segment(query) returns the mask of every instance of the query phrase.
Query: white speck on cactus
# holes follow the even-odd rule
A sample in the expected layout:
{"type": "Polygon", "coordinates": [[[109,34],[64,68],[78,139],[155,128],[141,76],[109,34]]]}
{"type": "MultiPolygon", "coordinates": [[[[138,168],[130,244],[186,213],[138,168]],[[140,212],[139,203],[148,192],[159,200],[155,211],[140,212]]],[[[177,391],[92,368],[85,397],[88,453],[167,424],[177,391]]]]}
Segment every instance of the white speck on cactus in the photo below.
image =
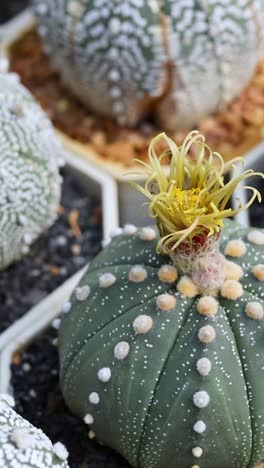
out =
{"type": "Polygon", "coordinates": [[[1,401],[2,399],[6,404],[12,408],[15,407],[15,401],[13,397],[11,395],[7,394],[0,394],[1,401]]]}
{"type": "Polygon", "coordinates": [[[206,429],[206,424],[201,420],[198,421],[194,424],[193,429],[194,431],[200,434],[204,433],[206,429]]]}
{"type": "Polygon", "coordinates": [[[62,313],[66,314],[69,313],[70,309],[71,310],[72,305],[70,301],[65,302],[62,306],[62,313]]]}
{"type": "Polygon", "coordinates": [[[87,413],[84,418],[84,420],[85,424],[90,425],[94,423],[94,417],[89,413],[87,413]]]}
{"type": "Polygon", "coordinates": [[[241,283],[235,280],[225,280],[221,288],[221,295],[225,298],[232,300],[234,300],[242,296],[243,294],[243,287],[241,283]]]}
{"type": "Polygon", "coordinates": [[[252,272],[255,277],[258,281],[264,281],[264,264],[260,264],[256,265],[252,268],[252,272]]]}
{"type": "Polygon", "coordinates": [[[113,285],[116,281],[116,277],[111,273],[105,273],[99,277],[99,286],[102,288],[107,288],[113,285]]]}
{"type": "Polygon", "coordinates": [[[105,383],[109,381],[111,378],[111,369],[108,367],[103,367],[105,368],[100,369],[97,374],[99,380],[105,383]]]}
{"type": "Polygon", "coordinates": [[[253,231],[250,231],[247,237],[248,241],[249,241],[254,244],[259,245],[264,245],[264,232],[256,230],[251,230],[253,231]]]}
{"type": "Polygon", "coordinates": [[[205,344],[208,344],[214,341],[216,337],[216,333],[214,328],[210,325],[206,325],[202,327],[201,327],[198,333],[198,337],[201,342],[205,344]]]}
{"type": "Polygon", "coordinates": [[[55,454],[59,459],[64,461],[68,459],[69,454],[68,451],[64,445],[60,442],[56,442],[53,446],[53,450],[55,454]]]}
{"type": "Polygon", "coordinates": [[[130,348],[130,347],[129,343],[125,341],[121,341],[115,346],[114,351],[114,355],[116,359],[121,360],[125,359],[129,352],[130,348]]]}
{"type": "Polygon", "coordinates": [[[234,257],[239,257],[244,256],[247,250],[246,244],[241,240],[237,239],[233,240],[230,240],[227,244],[225,250],[225,255],[231,256],[234,257]]]}
{"type": "Polygon", "coordinates": [[[111,237],[116,237],[122,234],[123,233],[123,229],[120,227],[118,227],[111,232],[111,237]]]}
{"type": "Polygon", "coordinates": [[[137,227],[134,225],[130,224],[126,224],[124,227],[124,234],[128,235],[132,235],[136,233],[137,231],[137,227]]]}
{"type": "Polygon", "coordinates": [[[203,449],[200,447],[195,447],[192,449],[192,453],[194,457],[199,458],[201,457],[203,453],[203,449]]]}
{"type": "Polygon", "coordinates": [[[156,299],[156,304],[159,309],[166,312],[172,311],[175,308],[176,304],[176,298],[170,294],[166,293],[159,295],[156,299]]]}
{"type": "Polygon", "coordinates": [[[28,430],[24,428],[17,428],[16,430],[15,428],[11,436],[11,439],[15,444],[18,449],[25,450],[32,447],[34,443],[34,436],[30,434],[28,430]]]}
{"type": "Polygon", "coordinates": [[[193,396],[193,402],[195,406],[201,409],[207,407],[210,401],[210,398],[207,392],[205,391],[197,391],[193,396]]]}
{"type": "Polygon", "coordinates": [[[256,320],[262,320],[264,316],[264,312],[262,304],[259,302],[254,301],[252,302],[247,303],[245,310],[246,315],[250,318],[256,320]]]}
{"type": "Polygon", "coordinates": [[[217,301],[214,297],[210,296],[203,296],[198,300],[197,307],[198,312],[202,315],[208,316],[211,317],[215,316],[218,310],[219,305],[217,301]]]}
{"type": "Polygon", "coordinates": [[[199,289],[191,279],[191,278],[185,275],[181,277],[177,285],[177,288],[180,293],[185,297],[192,298],[198,295],[199,293],[199,289]]]}
{"type": "Polygon", "coordinates": [[[136,283],[141,282],[143,282],[147,277],[147,272],[143,267],[139,266],[135,266],[131,268],[131,269],[128,276],[129,280],[136,283]]]}
{"type": "Polygon", "coordinates": [[[90,403],[94,405],[95,405],[99,404],[100,400],[99,394],[97,392],[93,392],[89,395],[89,399],[88,397],[90,403]]]}
{"type": "Polygon", "coordinates": [[[59,330],[61,323],[61,319],[57,318],[53,320],[52,323],[52,327],[57,330],[59,330]]]}
{"type": "Polygon", "coordinates": [[[167,283],[172,283],[176,281],[178,277],[178,273],[176,268],[172,265],[164,265],[159,269],[158,274],[158,276],[161,281],[167,283]]]}
{"type": "Polygon", "coordinates": [[[88,434],[89,439],[91,440],[95,438],[96,436],[95,432],[92,430],[90,430],[88,434]]]}
{"type": "Polygon", "coordinates": [[[91,291],[90,287],[88,285],[84,285],[84,286],[76,288],[75,293],[76,299],[81,302],[86,300],[88,297],[91,291]]]}
{"type": "Polygon", "coordinates": [[[242,267],[239,265],[231,261],[225,261],[224,267],[225,275],[225,279],[228,280],[237,280],[237,281],[241,279],[244,273],[242,267]]]}
{"type": "Polygon", "coordinates": [[[142,228],[139,235],[141,240],[147,241],[151,241],[155,239],[156,237],[156,232],[153,228],[147,227],[143,227],[145,228],[142,228]]]}
{"type": "Polygon", "coordinates": [[[153,326],[153,320],[150,316],[146,315],[142,314],[144,315],[140,315],[134,320],[133,324],[133,328],[136,334],[144,334],[151,330],[151,329],[153,326]]]}
{"type": "Polygon", "coordinates": [[[196,365],[197,371],[198,371],[200,375],[205,376],[209,375],[209,374],[211,371],[212,366],[211,361],[207,358],[202,358],[198,360],[196,365]]]}

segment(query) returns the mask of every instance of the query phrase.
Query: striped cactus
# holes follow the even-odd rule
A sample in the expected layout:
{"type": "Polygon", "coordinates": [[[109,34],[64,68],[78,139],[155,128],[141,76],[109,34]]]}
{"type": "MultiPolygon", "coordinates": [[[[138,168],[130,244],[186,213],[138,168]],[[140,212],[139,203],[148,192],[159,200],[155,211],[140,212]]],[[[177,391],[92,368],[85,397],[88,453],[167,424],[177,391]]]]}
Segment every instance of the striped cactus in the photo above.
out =
{"type": "MultiPolygon", "coordinates": [[[[208,149],[200,135],[193,132],[179,148],[164,134],[155,138],[150,147],[149,177],[144,188],[138,187],[149,199],[150,211],[157,223],[157,228],[149,227],[137,229],[131,225],[118,229],[109,245],[90,265],[70,300],[62,309],[65,313],[60,331],[61,384],[65,399],[71,409],[90,425],[100,441],[118,451],[136,468],[250,468],[264,461],[264,308],[264,231],[243,228],[239,224],[224,218],[234,213],[234,209],[225,207],[235,187],[241,180],[256,174],[249,170],[225,183],[222,176],[225,169],[220,154],[218,167],[212,165],[213,153],[205,154],[208,149]],[[165,173],[160,161],[168,151],[163,152],[158,159],[154,146],[161,138],[166,140],[171,154],[171,163],[169,175],[165,173]],[[191,144],[199,148],[197,161],[186,157],[191,144]]],[[[259,193],[253,188],[250,204],[259,193]]],[[[240,204],[236,212],[243,208],[240,204]]]]}
{"type": "Polygon", "coordinates": [[[14,399],[8,395],[0,395],[0,468],[69,468],[67,462],[68,453],[66,449],[60,442],[53,445],[40,429],[37,429],[17,414],[12,408],[14,405],[14,399]]]}
{"type": "Polygon", "coordinates": [[[23,254],[28,252],[30,244],[47,228],[54,222],[60,198],[60,187],[61,179],[58,168],[62,159],[62,149],[54,134],[51,124],[39,106],[25,88],[20,84],[16,75],[0,73],[0,271],[23,254]]]}
{"type": "Polygon", "coordinates": [[[135,125],[144,114],[154,113],[161,126],[173,129],[192,125],[208,114],[221,108],[240,92],[252,76],[263,46],[264,5],[262,0],[149,0],[125,0],[121,2],[113,0],[34,0],[40,32],[56,67],[60,70],[65,81],[80,98],[94,110],[104,115],[116,118],[120,124],[135,125]]]}

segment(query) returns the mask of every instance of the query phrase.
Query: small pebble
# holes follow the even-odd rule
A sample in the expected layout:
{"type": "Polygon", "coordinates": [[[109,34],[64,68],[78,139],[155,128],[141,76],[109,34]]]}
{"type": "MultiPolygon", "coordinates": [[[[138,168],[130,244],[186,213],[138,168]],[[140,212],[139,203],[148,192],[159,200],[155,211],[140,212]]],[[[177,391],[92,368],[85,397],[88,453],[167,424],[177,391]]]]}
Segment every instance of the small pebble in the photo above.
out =
{"type": "Polygon", "coordinates": [[[11,438],[11,439],[19,450],[27,450],[28,448],[32,448],[35,441],[34,437],[30,433],[27,429],[21,428],[15,428],[13,432],[11,438]]]}
{"type": "Polygon", "coordinates": [[[56,456],[61,460],[67,460],[69,455],[68,451],[64,445],[60,442],[56,442],[53,446],[53,450],[56,456]]]}

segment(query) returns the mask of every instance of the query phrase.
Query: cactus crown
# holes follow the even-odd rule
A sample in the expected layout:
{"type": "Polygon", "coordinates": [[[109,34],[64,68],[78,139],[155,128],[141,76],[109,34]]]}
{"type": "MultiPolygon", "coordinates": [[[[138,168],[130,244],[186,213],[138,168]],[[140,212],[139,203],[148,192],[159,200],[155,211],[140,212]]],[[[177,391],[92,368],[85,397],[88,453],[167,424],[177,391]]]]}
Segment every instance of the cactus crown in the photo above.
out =
{"type": "Polygon", "coordinates": [[[149,148],[149,164],[138,161],[146,167],[148,174],[148,178],[143,189],[139,184],[134,184],[138,190],[144,194],[148,200],[150,216],[156,219],[161,236],[157,246],[157,252],[168,254],[177,248],[183,241],[188,240],[191,244],[197,242],[197,236],[204,236],[208,237],[218,233],[223,225],[223,219],[234,215],[250,206],[256,198],[261,202],[261,194],[254,188],[249,186],[243,187],[253,192],[250,199],[244,206],[239,199],[237,208],[227,208],[227,204],[239,183],[249,177],[257,175],[264,177],[262,173],[257,173],[252,170],[239,171],[238,165],[245,162],[241,157],[233,159],[225,164],[220,154],[212,151],[205,141],[204,137],[197,131],[192,131],[185,139],[181,146],[177,146],[175,142],[164,133],[157,135],[152,141],[149,148]],[[155,148],[162,140],[169,146],[158,156],[155,148]],[[170,162],[169,174],[166,174],[162,161],[169,156],[170,162]],[[223,175],[233,168],[233,176],[226,184],[223,175]],[[190,157],[190,149],[195,150],[194,156],[190,157]]]}

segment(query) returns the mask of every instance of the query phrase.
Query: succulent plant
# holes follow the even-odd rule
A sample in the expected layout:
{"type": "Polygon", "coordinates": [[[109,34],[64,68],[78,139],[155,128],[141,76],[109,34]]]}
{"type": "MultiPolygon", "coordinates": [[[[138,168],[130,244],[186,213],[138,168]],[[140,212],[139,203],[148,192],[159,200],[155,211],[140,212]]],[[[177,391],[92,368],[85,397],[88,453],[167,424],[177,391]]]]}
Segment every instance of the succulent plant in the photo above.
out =
{"type": "Polygon", "coordinates": [[[0,468],[7,468],[69,468],[67,463],[68,453],[64,445],[59,442],[53,445],[46,435],[39,429],[37,429],[16,413],[13,408],[15,402],[11,396],[2,394],[0,397],[0,468]]]}
{"type": "MultiPolygon", "coordinates": [[[[136,468],[195,468],[252,467],[264,459],[264,342],[264,231],[249,229],[225,218],[244,208],[240,204],[237,209],[225,208],[238,182],[252,175],[254,171],[247,171],[225,183],[223,177],[225,167],[220,156],[212,153],[201,137],[193,132],[180,148],[164,135],[157,136],[150,148],[149,177],[142,191],[149,198],[150,214],[157,220],[157,227],[138,228],[127,224],[123,230],[118,229],[110,243],[89,266],[79,285],[63,308],[64,315],[60,330],[61,385],[66,401],[71,409],[89,424],[99,440],[122,454],[136,468]],[[155,151],[156,142],[164,138],[169,147],[158,157],[155,151]],[[171,158],[169,175],[165,174],[160,162],[164,156],[171,158]],[[196,157],[191,159],[187,157],[191,145],[196,146],[196,157]]],[[[248,205],[260,194],[253,188],[253,193],[248,205]]],[[[233,166],[241,160],[232,161],[233,166]]]]}
{"type": "Polygon", "coordinates": [[[63,153],[62,148],[56,138],[50,121],[30,94],[19,82],[17,75],[0,72],[0,209],[0,271],[23,254],[28,252],[30,244],[47,228],[56,220],[56,213],[60,198],[61,177],[59,173],[63,153]]]}
{"type": "Polygon", "coordinates": [[[263,43],[264,6],[262,0],[228,0],[224,2],[217,0],[205,1],[187,0],[154,0],[147,2],[143,0],[126,0],[120,3],[113,0],[34,0],[40,32],[56,67],[60,70],[65,81],[77,95],[95,111],[107,116],[114,117],[122,124],[135,125],[144,114],[153,113],[165,129],[194,125],[204,116],[222,107],[241,91],[251,77],[258,61],[263,43]]]}

